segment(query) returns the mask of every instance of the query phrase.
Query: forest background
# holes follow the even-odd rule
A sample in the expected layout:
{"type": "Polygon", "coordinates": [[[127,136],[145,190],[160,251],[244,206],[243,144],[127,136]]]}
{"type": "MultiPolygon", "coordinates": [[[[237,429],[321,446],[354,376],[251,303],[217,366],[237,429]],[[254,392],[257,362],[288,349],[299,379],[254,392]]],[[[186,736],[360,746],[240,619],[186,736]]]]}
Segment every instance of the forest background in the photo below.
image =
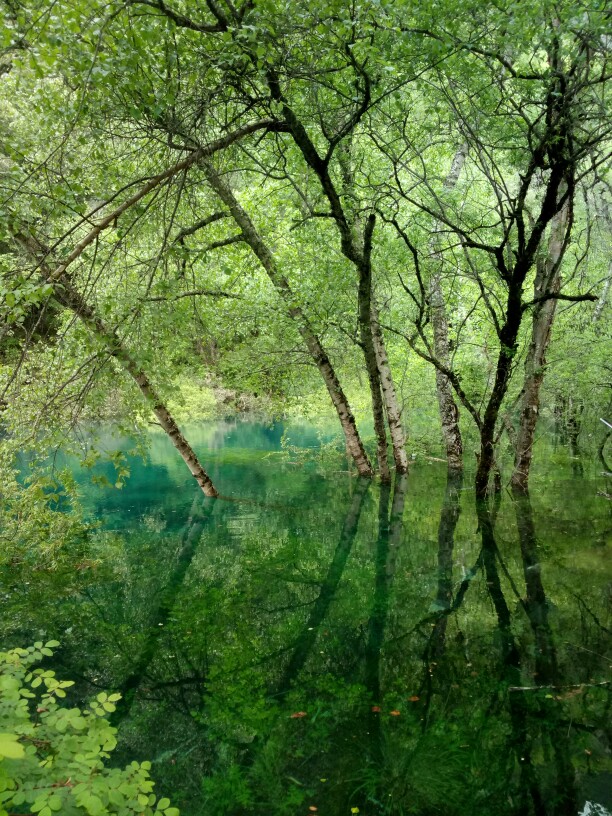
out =
{"type": "Polygon", "coordinates": [[[512,485],[525,491],[541,401],[546,414],[576,442],[582,421],[609,413],[610,182],[609,17],[605,3],[520,4],[436,3],[426,9],[407,3],[178,2],[6,3],[2,34],[2,284],[2,419],[12,450],[83,444],[81,421],[112,417],[131,427],[148,423],[153,412],[207,495],[217,491],[173,417],[186,400],[197,415],[210,401],[209,384],[233,390],[250,404],[311,415],[336,413],[350,460],[359,474],[390,480],[389,453],[399,473],[407,469],[408,452],[444,450],[450,466],[462,466],[465,433],[475,438],[477,493],[484,498],[499,465],[502,436],[513,448],[512,485]]]}
{"type": "MultiPolygon", "coordinates": [[[[592,449],[609,473],[610,433],[598,418],[612,420],[610,344],[611,232],[610,10],[606,2],[458,2],[226,0],[59,0],[53,2],[2,0],[0,34],[0,535],[2,568],[18,576],[78,556],[89,534],[70,474],[54,467],[54,452],[76,453],[87,467],[110,458],[118,490],[129,476],[125,452],[105,449],[96,431],[109,425],[145,443],[152,423],[164,432],[207,498],[224,490],[212,480],[205,452],[193,450],[184,421],[241,411],[335,421],[351,474],[379,479],[388,505],[393,471],[400,477],[421,453],[448,462],[447,523],[452,538],[464,465],[477,498],[479,531],[494,553],[493,524],[484,501],[508,485],[516,498],[528,495],[533,454],[548,428],[575,458],[581,445],[592,449]]],[[[58,644],[42,643],[1,657],[10,688],[45,685],[50,725],[65,719],[53,673],[31,675],[28,668],[58,644]]],[[[114,745],[113,728],[95,724],[82,735],[97,763],[114,745]]],[[[114,712],[118,694],[92,702],[89,724],[114,712]]],[[[124,782],[150,794],[147,767],[126,769],[124,782]]],[[[150,804],[169,816],[176,812],[165,798],[150,804]]],[[[55,792],[33,809],[53,811],[55,792]]],[[[13,732],[3,750],[19,752],[13,732]]],[[[522,547],[532,534],[519,522],[522,547]]],[[[397,477],[395,494],[402,497],[406,481],[397,477]]],[[[364,484],[354,479],[357,500],[364,484]]]]}

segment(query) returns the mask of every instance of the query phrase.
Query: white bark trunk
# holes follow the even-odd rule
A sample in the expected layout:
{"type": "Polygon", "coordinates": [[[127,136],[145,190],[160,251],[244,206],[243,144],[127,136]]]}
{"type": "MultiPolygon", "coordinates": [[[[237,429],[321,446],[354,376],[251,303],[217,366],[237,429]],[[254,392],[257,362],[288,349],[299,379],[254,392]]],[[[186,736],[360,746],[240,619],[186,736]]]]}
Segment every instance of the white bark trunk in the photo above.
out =
{"type": "MultiPolygon", "coordinates": [[[[459,411],[454,395],[453,389],[448,377],[436,368],[436,390],[444,442],[449,467],[455,470],[463,468],[463,452],[462,439],[459,424],[459,411]]],[[[430,280],[430,297],[434,352],[437,358],[447,369],[451,369],[451,357],[446,306],[443,293],[441,269],[443,261],[438,249],[437,230],[432,237],[430,248],[434,257],[435,268],[430,280]]],[[[451,191],[457,183],[468,153],[467,145],[463,144],[457,151],[452,161],[450,170],[444,182],[444,189],[451,191]]]]}
{"type": "Polygon", "coordinates": [[[397,474],[405,474],[408,469],[408,460],[406,450],[406,439],[402,419],[402,409],[399,403],[385,346],[384,337],[380,323],[378,308],[374,298],[372,298],[372,331],[377,364],[379,372],[384,404],[391,438],[393,454],[397,474]]]}

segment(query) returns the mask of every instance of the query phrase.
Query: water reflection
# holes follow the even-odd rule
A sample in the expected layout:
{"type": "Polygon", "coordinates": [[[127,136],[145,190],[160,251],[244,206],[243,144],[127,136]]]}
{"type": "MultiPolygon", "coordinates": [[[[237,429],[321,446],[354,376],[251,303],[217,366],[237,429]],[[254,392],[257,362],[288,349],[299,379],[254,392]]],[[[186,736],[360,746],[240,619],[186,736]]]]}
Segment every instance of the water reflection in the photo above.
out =
{"type": "MultiPolygon", "coordinates": [[[[551,481],[532,506],[528,497],[498,496],[496,507],[475,506],[462,474],[421,464],[391,487],[350,479],[334,464],[269,455],[281,436],[249,429],[256,451],[240,449],[238,437],[217,462],[225,489],[236,501],[204,502],[187,482],[173,482],[159,450],[155,485],[147,476],[112,500],[121,517],[91,539],[93,569],[84,570],[77,583],[56,575],[37,587],[36,600],[22,587],[14,589],[2,626],[7,640],[47,634],[63,642],[56,670],[78,681],[77,698],[100,688],[120,689],[125,698],[115,717],[121,736],[119,759],[153,758],[155,776],[187,816],[244,814],[347,813],[358,807],[361,814],[556,815],[579,813],[588,798],[610,807],[605,793],[610,771],[609,588],[602,547],[593,547],[606,530],[608,510],[584,498],[588,479],[564,493],[556,514],[543,512],[541,501],[550,501],[564,489],[551,481]],[[578,515],[581,501],[590,527],[583,541],[564,523],[565,514],[578,515]]],[[[98,510],[105,504],[99,494],[92,500],[98,510]]]]}

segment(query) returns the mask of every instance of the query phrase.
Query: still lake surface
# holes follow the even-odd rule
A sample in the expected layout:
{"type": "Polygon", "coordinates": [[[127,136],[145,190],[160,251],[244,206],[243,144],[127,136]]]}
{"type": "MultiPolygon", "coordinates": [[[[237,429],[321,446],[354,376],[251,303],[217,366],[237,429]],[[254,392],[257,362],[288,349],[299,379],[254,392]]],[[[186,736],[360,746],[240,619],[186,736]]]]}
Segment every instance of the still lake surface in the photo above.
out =
{"type": "MultiPolygon", "coordinates": [[[[271,424],[235,420],[194,425],[187,434],[225,499],[204,499],[165,437],[154,432],[148,461],[128,456],[131,475],[121,491],[91,484],[91,474],[71,463],[86,513],[102,523],[68,568],[9,589],[3,628],[11,646],[46,638],[61,641],[53,666],[62,677],[76,680],[74,705],[104,689],[121,690],[125,700],[115,716],[121,738],[115,762],[151,759],[158,792],[169,795],[185,816],[390,814],[502,816],[513,814],[605,814],[612,811],[611,646],[612,577],[610,569],[612,509],[610,480],[594,457],[578,465],[563,448],[543,447],[534,466],[530,504],[514,502],[507,491],[489,516],[477,518],[471,474],[448,478],[445,464],[417,457],[409,474],[389,489],[350,477],[340,456],[320,455],[319,445],[334,437],[312,426],[271,424]]],[[[129,449],[129,442],[109,436],[103,440],[108,449],[129,449]]],[[[93,472],[115,482],[114,467],[98,464],[93,472]]]]}

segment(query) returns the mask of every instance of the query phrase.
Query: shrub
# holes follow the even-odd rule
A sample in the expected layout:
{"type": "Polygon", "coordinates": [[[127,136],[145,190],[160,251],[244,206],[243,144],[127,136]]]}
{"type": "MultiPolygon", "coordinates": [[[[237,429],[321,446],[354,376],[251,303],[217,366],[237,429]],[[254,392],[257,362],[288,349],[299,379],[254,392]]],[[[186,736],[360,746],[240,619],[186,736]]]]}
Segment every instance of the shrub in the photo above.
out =
{"type": "Polygon", "coordinates": [[[113,711],[121,695],[101,693],[83,709],[67,707],[60,702],[73,682],[57,680],[54,672],[34,665],[53,653],[52,649],[59,645],[55,640],[44,644],[40,641],[26,649],[19,648],[0,653],[0,816],[9,816],[24,810],[42,816],[89,814],[95,816],[114,814],[121,816],[180,816],[167,798],[158,799],[153,792],[154,783],[149,776],[150,762],[133,762],[125,768],[107,768],[104,764],[117,744],[116,731],[108,722],[107,715],[113,711]]]}

